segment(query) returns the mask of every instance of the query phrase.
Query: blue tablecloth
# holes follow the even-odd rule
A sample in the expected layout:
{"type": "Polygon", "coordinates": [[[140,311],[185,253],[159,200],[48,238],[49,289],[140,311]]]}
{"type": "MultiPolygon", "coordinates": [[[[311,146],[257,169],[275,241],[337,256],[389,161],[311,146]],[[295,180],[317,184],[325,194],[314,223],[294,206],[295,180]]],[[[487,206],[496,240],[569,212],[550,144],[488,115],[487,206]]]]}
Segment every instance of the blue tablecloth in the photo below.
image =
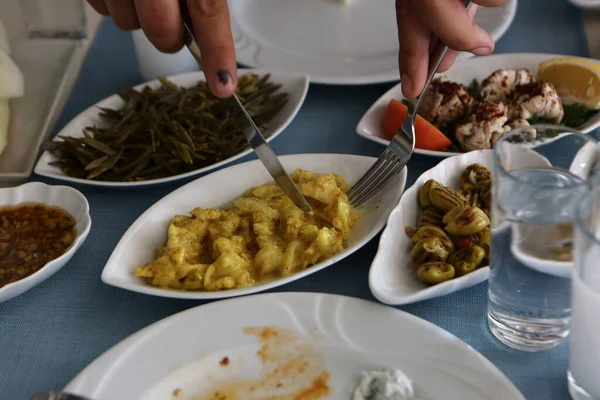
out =
{"type": "MultiPolygon", "coordinates": [[[[176,184],[139,190],[115,190],[78,187],[90,201],[93,226],[86,242],[68,265],[50,279],[19,297],[0,305],[0,400],[19,400],[39,391],[63,387],[82,369],[107,349],[138,330],[158,320],[202,303],[146,296],[104,285],[100,279],[101,270],[121,236],[135,219],[152,204],[185,182],[176,184]]],[[[400,308],[434,323],[461,338],[497,365],[529,399],[551,400],[568,398],[566,375],[568,364],[568,343],[546,353],[530,354],[510,350],[491,337],[486,325],[486,283],[452,295],[400,308]]],[[[378,156],[383,148],[354,134],[357,122],[370,105],[391,86],[391,84],[359,87],[332,87],[311,85],[304,107],[286,131],[271,144],[278,154],[336,152],[378,156]]],[[[587,56],[587,47],[581,13],[563,0],[521,0],[515,21],[509,31],[497,44],[496,52],[544,52],[587,56]]],[[[109,19],[101,26],[78,81],[57,126],[57,131],[82,110],[125,86],[141,83],[130,35],[117,29],[109,19]]],[[[378,244],[378,236],[351,257],[318,273],[278,289],[282,291],[305,291],[337,293],[375,301],[369,291],[367,273],[378,244]]],[[[434,166],[440,160],[415,155],[409,165],[408,186],[425,170],[434,166]]],[[[239,161],[251,159],[253,155],[239,161]]]]}

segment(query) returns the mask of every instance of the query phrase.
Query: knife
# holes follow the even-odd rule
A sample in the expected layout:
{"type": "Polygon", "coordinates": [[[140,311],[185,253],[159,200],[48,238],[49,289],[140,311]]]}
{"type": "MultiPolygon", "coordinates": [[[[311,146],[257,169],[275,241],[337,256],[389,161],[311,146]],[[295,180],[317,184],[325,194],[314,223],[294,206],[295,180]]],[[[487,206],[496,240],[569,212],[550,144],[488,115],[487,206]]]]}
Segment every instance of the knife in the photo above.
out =
{"type": "MultiPolygon", "coordinates": [[[[242,132],[262,163],[278,185],[283,191],[293,202],[296,206],[305,212],[313,211],[307,201],[285,170],[274,152],[244,107],[235,93],[231,97],[222,100],[222,104],[226,107],[234,121],[242,132]]],[[[182,16],[184,27],[184,42],[202,70],[201,61],[201,52],[193,32],[193,25],[188,10],[186,0],[180,0],[180,11],[182,16]]]]}

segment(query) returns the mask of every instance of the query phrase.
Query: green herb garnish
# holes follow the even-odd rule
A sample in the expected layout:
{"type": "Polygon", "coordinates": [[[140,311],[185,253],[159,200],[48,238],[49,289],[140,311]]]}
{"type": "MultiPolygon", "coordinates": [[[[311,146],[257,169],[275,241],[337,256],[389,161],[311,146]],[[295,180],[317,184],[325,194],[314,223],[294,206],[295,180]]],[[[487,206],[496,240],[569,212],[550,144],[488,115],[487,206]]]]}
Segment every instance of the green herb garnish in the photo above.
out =
{"type": "Polygon", "coordinates": [[[446,148],[441,150],[443,152],[453,152],[462,153],[463,151],[459,149],[456,145],[450,145],[450,146],[446,148]]]}
{"type": "Polygon", "coordinates": [[[466,87],[466,90],[470,96],[474,98],[479,98],[480,84],[477,79],[473,79],[470,84],[466,87]]]}
{"type": "MultiPolygon", "coordinates": [[[[121,109],[100,109],[100,116],[106,123],[107,128],[94,126],[84,128],[84,138],[61,136],[62,142],[49,141],[44,144],[44,149],[52,153],[58,160],[51,164],[61,168],[65,174],[80,178],[107,181],[139,181],[167,177],[199,169],[226,159],[248,148],[248,143],[229,113],[222,105],[222,101],[211,94],[205,81],[189,88],[183,88],[161,77],[161,86],[155,89],[146,86],[140,92],[130,87],[119,93],[125,104],[121,109]]],[[[236,93],[258,127],[264,131],[269,122],[284,106],[288,99],[288,94],[279,92],[281,85],[270,82],[270,75],[259,77],[253,74],[245,74],[239,78],[236,93]]]]}
{"type": "Polygon", "coordinates": [[[586,123],[590,119],[600,111],[591,108],[583,104],[575,103],[573,104],[563,104],[564,114],[563,119],[561,123],[567,127],[576,128],[580,127],[586,123]]]}
{"type": "MultiPolygon", "coordinates": [[[[564,115],[560,125],[575,129],[579,128],[583,125],[599,112],[600,110],[592,109],[583,104],[575,103],[573,104],[563,104],[564,115]]],[[[554,124],[553,121],[537,117],[532,117],[527,120],[530,125],[545,124],[554,124]]]]}

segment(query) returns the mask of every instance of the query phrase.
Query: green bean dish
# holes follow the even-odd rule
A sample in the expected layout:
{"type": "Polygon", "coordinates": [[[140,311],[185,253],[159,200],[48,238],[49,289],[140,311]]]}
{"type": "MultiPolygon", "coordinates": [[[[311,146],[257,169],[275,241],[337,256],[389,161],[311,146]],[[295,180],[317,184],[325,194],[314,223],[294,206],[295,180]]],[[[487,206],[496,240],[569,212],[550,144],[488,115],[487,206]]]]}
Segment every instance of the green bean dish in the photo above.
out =
{"type": "MultiPolygon", "coordinates": [[[[43,147],[58,159],[51,163],[69,176],[83,179],[116,182],[144,181],[177,175],[209,166],[232,157],[248,148],[247,141],[219,99],[212,95],[206,83],[202,81],[189,88],[180,87],[163,77],[159,77],[160,87],[153,89],[147,86],[140,90],[128,88],[118,93],[125,104],[121,109],[100,108],[100,116],[106,123],[106,127],[90,126],[83,129],[83,137],[59,136],[62,141],[47,141],[43,147]]],[[[239,76],[237,94],[258,127],[263,131],[267,129],[270,121],[288,102],[288,94],[280,91],[281,85],[270,82],[270,74],[260,77],[254,74],[239,76]]]]}

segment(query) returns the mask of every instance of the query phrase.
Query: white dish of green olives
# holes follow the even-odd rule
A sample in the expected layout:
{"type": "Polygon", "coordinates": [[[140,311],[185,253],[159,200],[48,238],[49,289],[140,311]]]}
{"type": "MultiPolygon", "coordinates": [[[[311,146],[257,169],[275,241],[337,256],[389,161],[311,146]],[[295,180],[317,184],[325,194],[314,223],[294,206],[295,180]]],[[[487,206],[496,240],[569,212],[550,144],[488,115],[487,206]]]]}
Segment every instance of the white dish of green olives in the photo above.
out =
{"type": "Polygon", "coordinates": [[[491,172],[493,161],[493,150],[479,150],[448,158],[421,175],[412,187],[407,190],[388,218],[387,225],[381,237],[378,251],[370,268],[369,279],[370,290],[379,301],[393,305],[408,304],[449,294],[478,284],[488,279],[489,271],[489,203],[491,199],[491,172]]]}

